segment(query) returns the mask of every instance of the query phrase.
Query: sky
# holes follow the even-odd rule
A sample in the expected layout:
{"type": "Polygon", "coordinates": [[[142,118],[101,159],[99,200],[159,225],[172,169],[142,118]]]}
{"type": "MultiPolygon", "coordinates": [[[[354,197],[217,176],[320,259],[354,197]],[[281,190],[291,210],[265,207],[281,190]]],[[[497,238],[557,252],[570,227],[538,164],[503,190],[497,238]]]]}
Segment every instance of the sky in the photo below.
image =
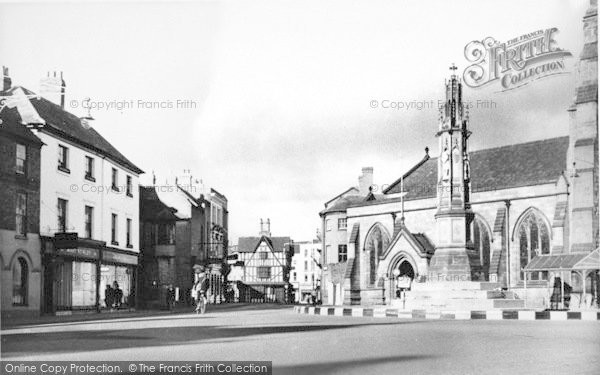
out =
{"type": "MultiPolygon", "coordinates": [[[[231,245],[241,236],[258,235],[260,219],[270,218],[272,235],[290,236],[297,241],[311,240],[321,225],[318,214],[326,201],[357,183],[362,167],[373,166],[375,185],[390,184],[425,155],[426,145],[437,156],[437,108],[428,105],[419,109],[415,104],[441,100],[452,62],[457,65],[459,74],[468,64],[463,51],[469,42],[492,36],[502,42],[540,29],[559,28],[554,40],[574,57],[565,59],[567,71],[572,72],[583,45],[582,18],[588,6],[587,0],[491,1],[483,0],[361,1],[269,1],[29,2],[0,2],[0,64],[8,67],[13,84],[39,92],[40,80],[49,71],[62,71],[66,84],[66,109],[80,117],[88,113],[82,106],[91,104],[92,126],[146,173],[140,180],[149,185],[154,172],[158,184],[172,184],[175,176],[196,179],[228,196],[231,245]],[[385,102],[415,103],[408,109],[383,108],[385,102]]],[[[574,75],[568,74],[541,79],[516,90],[499,92],[498,87],[464,88],[464,100],[483,103],[470,110],[471,150],[568,135],[568,108],[574,96],[574,75]]]]}

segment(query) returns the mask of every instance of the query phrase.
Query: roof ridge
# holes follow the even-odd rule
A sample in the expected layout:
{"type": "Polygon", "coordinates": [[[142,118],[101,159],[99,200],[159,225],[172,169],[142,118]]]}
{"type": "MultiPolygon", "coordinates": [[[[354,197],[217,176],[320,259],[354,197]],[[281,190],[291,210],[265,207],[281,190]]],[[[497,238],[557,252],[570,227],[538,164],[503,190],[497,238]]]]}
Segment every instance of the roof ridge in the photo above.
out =
{"type": "Polygon", "coordinates": [[[387,187],[383,192],[385,194],[395,186],[399,183],[401,182],[401,180],[406,178],[420,167],[431,158],[428,152],[427,152],[425,156],[416,164],[403,175],[387,187]]]}
{"type": "Polygon", "coordinates": [[[548,142],[561,140],[569,137],[567,134],[566,136],[562,136],[550,138],[536,140],[520,143],[516,143],[505,145],[486,148],[474,150],[468,152],[469,154],[476,153],[493,150],[518,146],[522,146],[530,144],[548,142]]]}
{"type": "Polygon", "coordinates": [[[41,117],[45,120],[50,132],[57,132],[77,143],[81,146],[102,154],[104,154],[115,162],[139,174],[144,173],[142,169],[137,166],[122,153],[98,131],[92,127],[85,129],[81,123],[81,118],[43,96],[28,89],[22,86],[13,86],[9,91],[19,88],[23,90],[26,95],[35,95],[37,98],[28,98],[28,100],[41,117]],[[63,126],[56,122],[53,116],[62,116],[63,126]],[[78,126],[82,129],[73,129],[67,132],[64,126],[68,128],[78,126]],[[47,106],[48,110],[42,111],[37,105],[47,106]],[[83,137],[77,132],[87,131],[87,135],[83,137]],[[90,140],[96,138],[100,144],[95,144],[90,140]],[[75,123],[71,125],[70,121],[75,123]],[[115,155],[112,150],[116,151],[115,155]],[[89,137],[89,139],[84,138],[89,137]]]}

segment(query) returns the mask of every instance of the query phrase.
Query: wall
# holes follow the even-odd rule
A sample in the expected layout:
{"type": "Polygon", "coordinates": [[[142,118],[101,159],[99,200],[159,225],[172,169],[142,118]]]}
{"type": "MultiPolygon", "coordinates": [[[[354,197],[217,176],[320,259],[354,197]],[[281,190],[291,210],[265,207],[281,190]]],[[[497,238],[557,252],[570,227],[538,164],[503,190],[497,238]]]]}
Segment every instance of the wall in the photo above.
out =
{"type": "Polygon", "coordinates": [[[52,135],[42,131],[37,134],[46,145],[42,149],[41,172],[40,231],[42,235],[52,236],[58,231],[57,216],[57,198],[68,199],[67,232],[78,232],[80,237],[85,237],[85,229],[84,206],[94,206],[93,239],[104,241],[110,246],[133,252],[139,252],[139,185],[138,176],[113,162],[100,155],[89,152],[73,144],[59,140],[52,135]],[[57,169],[58,144],[67,146],[69,150],[69,175],[57,169]],[[95,160],[95,168],[94,175],[97,182],[92,182],[85,179],[85,156],[92,156],[95,160]],[[118,214],[118,245],[111,245],[111,213],[118,214]],[[118,170],[118,185],[122,188],[122,192],[111,191],[111,172],[113,167],[118,170]],[[126,248],[126,218],[132,219],[131,248],[126,248]],[[125,195],[126,175],[130,175],[132,179],[132,197],[125,195]]]}
{"type": "Polygon", "coordinates": [[[40,145],[31,145],[26,142],[20,142],[27,145],[27,172],[25,176],[17,176],[15,172],[16,156],[16,141],[11,137],[6,136],[0,131],[0,180],[2,188],[0,195],[0,295],[0,308],[4,318],[16,314],[38,315],[40,311],[41,283],[41,246],[39,234],[39,214],[40,200],[39,196],[40,180],[40,145]],[[20,256],[27,262],[28,274],[27,305],[23,306],[14,306],[12,301],[13,291],[13,266],[20,256]],[[27,195],[27,232],[25,237],[16,235],[16,191],[24,191],[27,195]]]}

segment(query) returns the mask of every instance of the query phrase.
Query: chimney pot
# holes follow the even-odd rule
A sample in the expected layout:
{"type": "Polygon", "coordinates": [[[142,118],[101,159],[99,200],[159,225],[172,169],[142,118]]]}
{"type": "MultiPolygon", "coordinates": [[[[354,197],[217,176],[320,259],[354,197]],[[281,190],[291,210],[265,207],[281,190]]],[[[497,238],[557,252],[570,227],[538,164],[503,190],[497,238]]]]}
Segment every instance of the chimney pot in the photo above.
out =
{"type": "Polygon", "coordinates": [[[11,88],[12,84],[12,83],[11,79],[9,75],[9,71],[8,67],[4,66],[2,67],[3,73],[3,82],[2,91],[7,91],[11,88]]]}

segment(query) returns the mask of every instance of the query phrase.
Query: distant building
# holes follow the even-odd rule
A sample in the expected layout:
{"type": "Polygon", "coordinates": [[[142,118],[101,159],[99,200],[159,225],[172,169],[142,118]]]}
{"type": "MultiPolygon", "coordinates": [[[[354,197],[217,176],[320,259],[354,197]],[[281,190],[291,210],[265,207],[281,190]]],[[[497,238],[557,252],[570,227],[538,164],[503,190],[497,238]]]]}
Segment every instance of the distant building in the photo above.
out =
{"type": "MultiPolygon", "coordinates": [[[[208,294],[210,304],[224,302],[225,280],[228,269],[227,262],[228,236],[228,222],[227,197],[213,189],[206,191],[199,185],[190,184],[188,185],[180,184],[176,178],[172,185],[168,182],[163,186],[159,184],[155,186],[156,192],[160,200],[167,206],[173,208],[178,219],[175,225],[175,243],[173,257],[173,268],[172,283],[178,292],[180,301],[190,302],[190,292],[196,277],[198,266],[204,266],[208,271],[210,286],[208,294]]],[[[168,284],[164,284],[165,291],[168,284]]]]}
{"type": "MultiPolygon", "coordinates": [[[[189,218],[181,217],[174,208],[168,206],[161,201],[154,186],[140,186],[140,257],[138,277],[138,304],[143,307],[148,308],[164,307],[166,304],[167,288],[171,285],[178,287],[182,285],[178,275],[176,262],[183,256],[177,256],[177,247],[181,245],[182,238],[185,238],[185,234],[180,233],[182,228],[186,228],[189,218]],[[181,221],[185,225],[178,225],[181,221]]],[[[187,278],[191,280],[191,265],[187,270],[187,278]]],[[[189,259],[189,245],[187,251],[189,259]]]]}
{"type": "Polygon", "coordinates": [[[290,237],[275,237],[271,235],[270,226],[270,220],[265,221],[261,220],[261,229],[258,237],[240,237],[238,241],[238,258],[243,264],[243,273],[240,288],[240,301],[251,302],[270,302],[289,303],[292,290],[289,280],[289,274],[291,266],[291,258],[293,254],[293,247],[290,237]]]}
{"type": "Polygon", "coordinates": [[[294,302],[300,303],[307,302],[311,295],[317,296],[318,291],[320,291],[321,273],[321,254],[322,244],[320,239],[313,239],[315,240],[302,242],[294,242],[293,246],[294,252],[291,263],[290,280],[293,287],[294,297],[294,302]]]}
{"type": "MultiPolygon", "coordinates": [[[[0,155],[0,184],[2,188],[0,192],[0,234],[1,310],[4,317],[15,314],[36,315],[40,313],[41,276],[42,264],[40,251],[39,222],[40,198],[40,150],[43,144],[41,140],[22,124],[22,120],[16,107],[10,108],[6,106],[0,113],[0,155]]],[[[7,92],[11,87],[8,69],[4,68],[3,84],[0,96],[11,95],[7,92]]]]}

